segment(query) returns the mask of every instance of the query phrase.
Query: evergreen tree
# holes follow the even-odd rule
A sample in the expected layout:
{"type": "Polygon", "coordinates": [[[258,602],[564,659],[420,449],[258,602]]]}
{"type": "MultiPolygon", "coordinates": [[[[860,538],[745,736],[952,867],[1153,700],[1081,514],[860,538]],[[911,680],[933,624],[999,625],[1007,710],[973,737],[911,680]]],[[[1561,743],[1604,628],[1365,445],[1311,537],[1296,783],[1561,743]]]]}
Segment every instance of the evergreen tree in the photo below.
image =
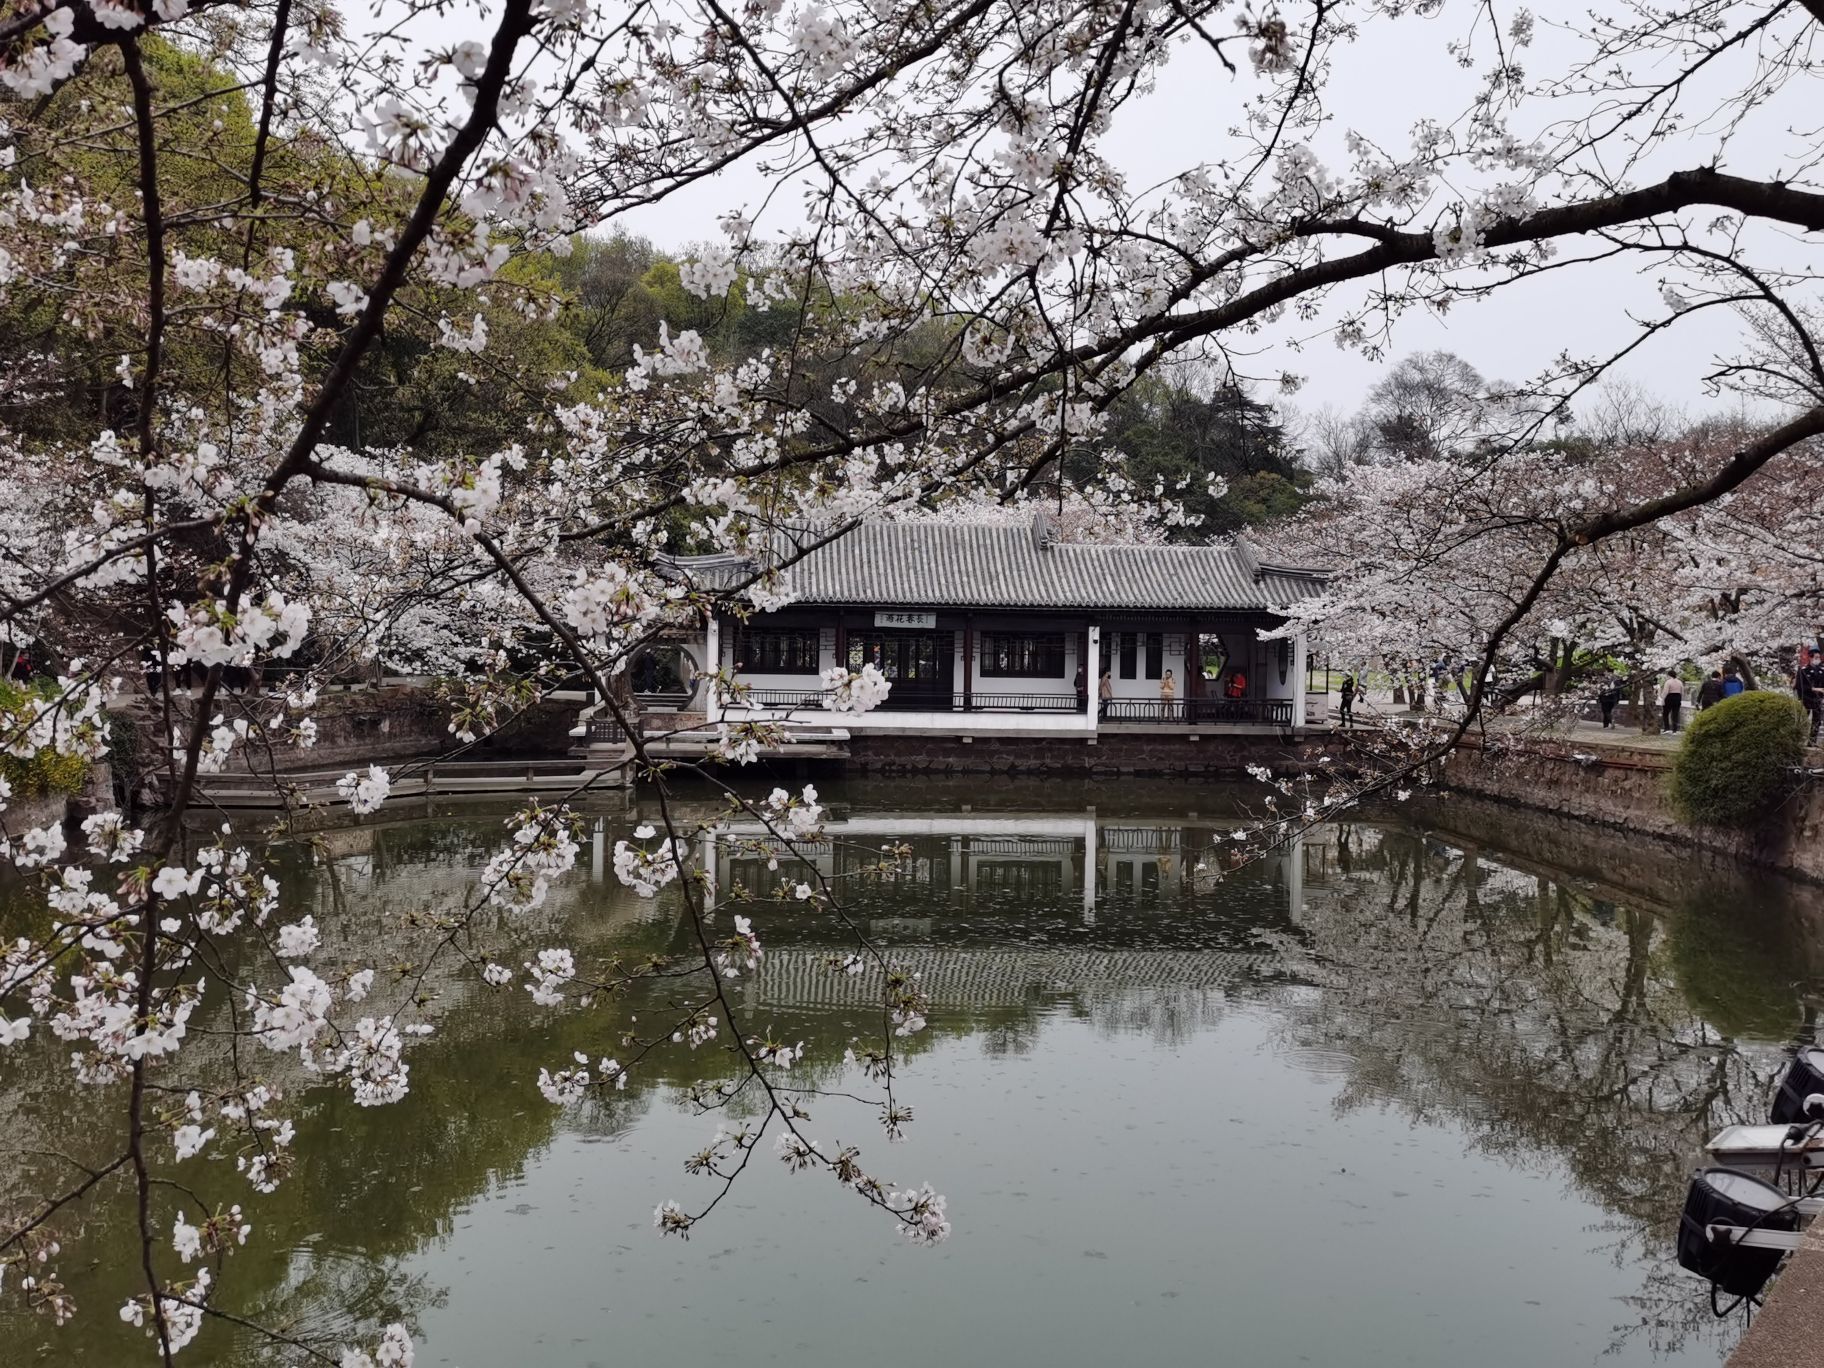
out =
{"type": "MultiPolygon", "coordinates": [[[[1173,531],[1176,539],[1190,541],[1234,533],[1252,525],[1291,514],[1304,504],[1311,476],[1299,465],[1278,413],[1230,379],[1203,390],[1152,377],[1137,383],[1111,408],[1108,441],[1124,455],[1124,476],[1142,492],[1178,489],[1185,509],[1202,520],[1173,531]],[[1222,481],[1220,494],[1210,493],[1211,480],[1222,481]]],[[[1067,460],[1067,478],[1076,483],[1098,478],[1100,456],[1085,448],[1067,460]]]]}

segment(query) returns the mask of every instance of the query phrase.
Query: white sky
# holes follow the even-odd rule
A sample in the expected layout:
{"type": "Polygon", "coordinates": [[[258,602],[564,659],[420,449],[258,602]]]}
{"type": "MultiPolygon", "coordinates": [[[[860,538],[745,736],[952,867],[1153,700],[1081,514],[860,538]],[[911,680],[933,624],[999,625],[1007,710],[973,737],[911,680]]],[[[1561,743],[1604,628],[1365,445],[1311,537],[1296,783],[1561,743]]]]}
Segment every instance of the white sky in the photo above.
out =
{"type": "MultiPolygon", "coordinates": [[[[1662,316],[1657,277],[1637,264],[1609,264],[1558,272],[1501,290],[1492,300],[1456,306],[1447,318],[1409,313],[1397,326],[1391,359],[1376,363],[1320,337],[1299,352],[1289,346],[1289,332],[1245,340],[1263,351],[1245,371],[1270,376],[1287,369],[1307,378],[1294,402],[1306,410],[1329,404],[1352,410],[1394,359],[1414,351],[1442,348],[1461,354],[1491,379],[1521,381],[1543,369],[1568,348],[1579,356],[1618,346],[1636,332],[1630,317],[1662,316]]],[[[1391,151],[1408,147],[1411,127],[1422,117],[1449,119],[1467,106],[1479,76],[1459,68],[1444,47],[1461,35],[1467,9],[1447,5],[1441,18],[1367,19],[1363,38],[1339,51],[1327,103],[1337,120],[1320,143],[1320,155],[1333,167],[1343,166],[1342,135],[1352,127],[1391,151]]],[[[1135,185],[1153,184],[1200,162],[1217,162],[1236,147],[1226,130],[1237,122],[1252,76],[1230,77],[1204,55],[1181,50],[1167,66],[1154,93],[1122,110],[1104,147],[1135,185]]],[[[751,165],[738,167],[622,218],[618,225],[665,248],[716,238],[715,217],[733,206],[757,207],[769,187],[751,165]]],[[[1733,330],[1715,314],[1664,334],[1638,351],[1618,373],[1689,409],[1708,407],[1699,383],[1719,350],[1728,350],[1733,330]]],[[[1522,54],[1533,72],[1549,73],[1566,48],[1542,16],[1537,43],[1522,54]]],[[[1650,174],[1709,161],[1709,140],[1696,136],[1667,148],[1669,160],[1652,166],[1650,174]]],[[[762,218],[760,231],[787,226],[781,215],[798,213],[799,196],[788,187],[774,196],[771,223],[762,218]]],[[[1523,137],[1536,130],[1515,124],[1523,137]]],[[[1518,6],[1497,4],[1504,15],[1518,6]]]]}

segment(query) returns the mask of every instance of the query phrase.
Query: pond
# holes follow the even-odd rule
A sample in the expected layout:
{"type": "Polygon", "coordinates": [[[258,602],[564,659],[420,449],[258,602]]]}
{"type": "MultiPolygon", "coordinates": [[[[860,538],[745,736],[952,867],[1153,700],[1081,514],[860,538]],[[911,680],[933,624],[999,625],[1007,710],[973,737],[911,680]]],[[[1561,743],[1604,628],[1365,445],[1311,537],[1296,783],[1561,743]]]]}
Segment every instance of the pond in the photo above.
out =
{"type": "MultiPolygon", "coordinates": [[[[716,1126],[685,1095],[716,1052],[660,1051],[618,1093],[563,1111],[535,1089],[539,1069],[602,1053],[678,993],[656,982],[585,1008],[544,1009],[452,967],[425,980],[438,1032],[411,1050],[411,1096],[377,1109],[276,1066],[298,1122],[299,1171],[271,1198],[250,1197],[227,1165],[194,1167],[199,1193],[245,1203],[257,1232],[225,1267],[222,1306],[302,1336],[354,1336],[401,1317],[420,1335],[419,1365],[793,1364],[1160,1364],[1517,1365],[1720,1363],[1740,1324],[1712,1322],[1703,1285],[1673,1265],[1671,1238],[1686,1179],[1708,1132],[1762,1114],[1790,1040],[1811,1034],[1824,992],[1810,891],[1706,875],[1619,843],[1580,852],[1503,814],[1399,813],[1324,828],[1261,864],[1218,878],[1234,795],[1181,787],[1108,792],[911,783],[826,788],[834,839],[816,855],[870,935],[919,975],[932,1003],[929,1028],[906,1043],[898,1090],[915,1117],[891,1145],[869,1109],[808,1096],[809,1133],[862,1147],[871,1172],[945,1193],[955,1235],[934,1249],[907,1246],[886,1217],[820,1174],[788,1174],[769,1145],[688,1242],[658,1236],[654,1205],[707,1200],[713,1183],[682,1168],[716,1126]],[[872,872],[884,844],[903,852],[891,877],[872,872]]],[[[501,814],[474,808],[341,830],[275,852],[295,914],[310,910],[335,944],[358,934],[383,966],[410,960],[426,914],[458,906],[502,838],[501,814]]],[[[807,1048],[796,1082],[834,1093],[861,1086],[844,1050],[880,1027],[879,999],[829,964],[847,945],[831,918],[789,898],[755,908],[765,960],[733,990],[748,1025],[807,1048]]],[[[643,901],[617,884],[605,855],[651,808],[638,798],[593,815],[583,862],[538,914],[498,923],[518,962],[555,943],[596,958],[690,952],[676,889],[643,901]]],[[[152,1362],[149,1344],[113,1317],[132,1285],[128,1232],[98,1212],[83,1240],[95,1266],[65,1273],[86,1314],[62,1331],[33,1319],[0,1348],[0,1364],[152,1362]]],[[[11,1197],[32,1184],[33,1148],[100,1154],[115,1120],[69,1084],[59,1052],[37,1037],[7,1059],[3,1116],[11,1197]]],[[[704,844],[721,884],[764,892],[782,875],[729,837],[704,844]]],[[[268,1361],[234,1326],[211,1323],[183,1360],[218,1365],[268,1361]]]]}

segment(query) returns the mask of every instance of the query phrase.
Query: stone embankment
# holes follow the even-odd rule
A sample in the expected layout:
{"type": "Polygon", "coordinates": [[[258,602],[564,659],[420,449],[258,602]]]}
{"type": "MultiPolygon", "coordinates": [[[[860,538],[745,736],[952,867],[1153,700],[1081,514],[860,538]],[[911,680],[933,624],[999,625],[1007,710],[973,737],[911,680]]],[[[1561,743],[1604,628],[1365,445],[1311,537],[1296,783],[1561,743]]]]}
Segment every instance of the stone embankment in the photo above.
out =
{"type": "Polygon", "coordinates": [[[1756,865],[1804,879],[1824,882],[1824,783],[1805,782],[1773,817],[1750,830],[1690,826],[1676,817],[1665,794],[1672,751],[1665,743],[1632,745],[1620,740],[1587,741],[1581,737],[1503,737],[1492,733],[1481,740],[1468,740],[1444,765],[1445,788],[1570,818],[1621,833],[1655,850],[1696,853],[1720,863],[1756,865]]]}
{"type": "MultiPolygon", "coordinates": [[[[308,748],[281,741],[252,740],[238,744],[224,774],[260,778],[349,769],[404,760],[448,756],[459,750],[468,761],[564,757],[575,744],[570,735],[581,702],[573,698],[542,700],[467,748],[450,733],[451,706],[430,687],[406,684],[325,692],[310,712],[317,726],[315,743],[308,748]]],[[[165,765],[163,716],[150,700],[140,697],[114,710],[121,724],[116,731],[115,771],[143,805],[157,806],[165,765]]],[[[217,709],[228,724],[240,718],[267,726],[283,712],[279,695],[229,694],[217,700],[217,709]]],[[[179,698],[177,725],[185,725],[188,699],[179,698]]]]}
{"type": "Polygon", "coordinates": [[[1824,1358],[1824,1219],[1814,1220],[1799,1251],[1794,1252],[1778,1275],[1765,1307],[1758,1311],[1738,1347],[1728,1360],[1728,1368],[1815,1368],[1824,1358]]]}
{"type": "MultiPolygon", "coordinates": [[[[1745,864],[1824,884],[1824,783],[1806,782],[1773,818],[1750,832],[1686,826],[1673,814],[1665,794],[1672,749],[1666,740],[1633,747],[1608,739],[1586,745],[1574,736],[1563,739],[1517,739],[1461,748],[1444,766],[1447,795],[1471,795],[1438,819],[1449,828],[1492,826],[1491,811],[1505,810],[1509,819],[1498,823],[1502,846],[1550,843],[1559,862],[1573,865],[1600,852],[1601,876],[1629,888],[1672,893],[1659,884],[1691,877],[1693,862],[1738,869],[1745,864]],[[1528,819],[1512,821],[1515,808],[1527,811],[1528,819]],[[1623,833],[1628,840],[1617,843],[1607,832],[1623,833]]],[[[1813,1368],[1824,1360],[1824,1218],[1819,1218],[1778,1275],[1764,1309],[1758,1312],[1728,1363],[1730,1368],[1813,1368]]],[[[1787,899],[1811,926],[1801,945],[1824,948],[1824,900],[1803,896],[1787,899]]]]}
{"type": "Polygon", "coordinates": [[[1097,781],[1141,777],[1212,780],[1244,779],[1249,765],[1266,766],[1281,775],[1317,767],[1331,755],[1342,756],[1328,733],[1293,739],[1264,729],[1258,734],[1103,732],[1093,741],[1082,738],[997,736],[881,735],[857,731],[849,742],[848,770],[856,775],[907,776],[981,775],[1011,777],[1070,777],[1097,781]]]}
{"type": "Polygon", "coordinates": [[[8,830],[15,835],[26,830],[60,823],[73,816],[78,818],[112,806],[112,774],[107,760],[91,767],[83,789],[75,795],[56,792],[28,795],[16,794],[8,800],[2,820],[8,830]]]}

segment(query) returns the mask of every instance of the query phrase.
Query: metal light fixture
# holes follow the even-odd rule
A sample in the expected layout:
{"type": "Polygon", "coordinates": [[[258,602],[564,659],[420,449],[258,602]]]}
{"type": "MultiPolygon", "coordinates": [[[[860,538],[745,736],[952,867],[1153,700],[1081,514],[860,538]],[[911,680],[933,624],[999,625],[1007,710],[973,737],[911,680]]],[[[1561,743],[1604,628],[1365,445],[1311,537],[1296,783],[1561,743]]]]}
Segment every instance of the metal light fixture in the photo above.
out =
{"type": "Polygon", "coordinates": [[[1680,1222],[1676,1253],[1680,1266],[1707,1279],[1719,1291],[1738,1298],[1756,1297],[1779,1266],[1785,1252],[1797,1246],[1800,1215],[1797,1203],[1782,1190],[1748,1174],[1726,1168],[1706,1168],[1693,1176],[1680,1222]]]}
{"type": "Polygon", "coordinates": [[[1678,1264],[1710,1281],[1713,1312],[1722,1316],[1744,1301],[1755,1301],[1786,1253],[1799,1247],[1801,1220],[1824,1215],[1824,1198],[1810,1176],[1824,1168],[1824,1048],[1813,1046],[1798,1049],[1770,1107],[1771,1125],[1728,1125],[1706,1144],[1713,1159],[1726,1166],[1701,1169],[1691,1181],[1677,1236],[1678,1264]],[[1716,1305],[1718,1292],[1737,1298],[1727,1310],[1716,1305]],[[1754,1175],[1770,1171],[1773,1183],[1754,1175]],[[1776,1186],[1784,1178],[1791,1191],[1776,1186]]]}
{"type": "Polygon", "coordinates": [[[1781,1125],[1824,1120],[1824,1048],[1810,1047],[1800,1050],[1793,1060],[1776,1094],[1770,1110],[1770,1122],[1781,1125]]]}

